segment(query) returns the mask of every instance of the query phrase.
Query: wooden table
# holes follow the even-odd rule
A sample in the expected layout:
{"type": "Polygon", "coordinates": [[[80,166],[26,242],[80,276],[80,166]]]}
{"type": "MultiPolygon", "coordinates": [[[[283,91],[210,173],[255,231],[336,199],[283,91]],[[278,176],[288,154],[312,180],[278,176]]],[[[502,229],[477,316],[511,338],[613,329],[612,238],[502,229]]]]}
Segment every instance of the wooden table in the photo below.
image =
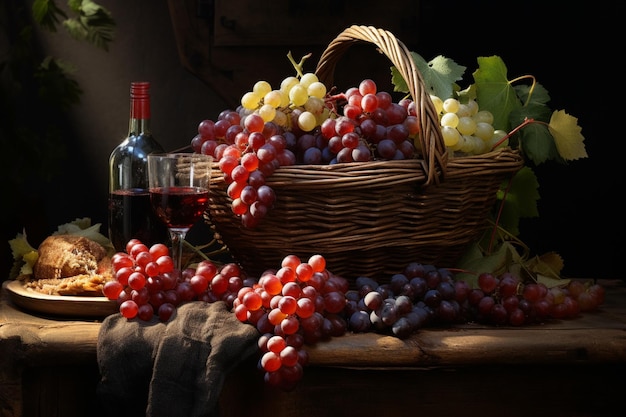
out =
{"type": "MultiPolygon", "coordinates": [[[[334,416],[339,415],[372,416],[414,415],[427,416],[557,416],[578,417],[623,415],[623,397],[626,393],[626,284],[621,280],[599,282],[607,289],[606,302],[599,311],[584,314],[579,318],[517,328],[501,328],[471,324],[445,329],[425,328],[406,340],[375,334],[349,334],[309,348],[311,363],[305,370],[304,378],[293,392],[279,392],[265,386],[256,367],[256,357],[244,363],[229,375],[220,398],[221,416],[334,416]]],[[[96,320],[70,320],[38,316],[19,309],[3,294],[0,310],[0,416],[44,416],[73,417],[97,416],[95,390],[99,378],[96,360],[96,344],[100,323],[96,320]]]]}

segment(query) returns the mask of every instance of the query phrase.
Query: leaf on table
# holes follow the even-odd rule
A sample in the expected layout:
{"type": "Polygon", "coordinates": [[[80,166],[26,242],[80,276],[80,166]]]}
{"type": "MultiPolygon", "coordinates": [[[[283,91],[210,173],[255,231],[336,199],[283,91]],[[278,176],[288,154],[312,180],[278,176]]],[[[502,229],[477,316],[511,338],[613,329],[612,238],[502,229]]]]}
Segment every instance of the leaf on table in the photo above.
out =
{"type": "Polygon", "coordinates": [[[536,282],[544,284],[548,288],[560,287],[567,286],[568,283],[569,285],[570,280],[568,279],[557,279],[550,277],[544,276],[540,274],[537,275],[537,280],[536,282]]]}
{"type": "MultiPolygon", "coordinates": [[[[453,96],[454,91],[453,86],[456,81],[462,80],[466,67],[460,65],[451,59],[440,55],[428,62],[417,53],[411,52],[415,64],[422,77],[427,92],[444,100],[453,96]]],[[[394,91],[409,93],[409,89],[406,82],[395,67],[392,67],[392,82],[394,86],[394,91]]]]}
{"type": "Polygon", "coordinates": [[[32,268],[38,259],[39,255],[39,254],[38,250],[33,250],[23,255],[22,259],[23,259],[30,270],[26,273],[32,273],[32,268]]]}
{"type": "Polygon", "coordinates": [[[507,69],[502,59],[498,56],[478,57],[478,68],[473,74],[474,79],[477,89],[477,101],[481,110],[489,110],[494,117],[493,128],[510,131],[509,114],[522,105],[513,87],[507,77],[507,69]]]}
{"type": "Polygon", "coordinates": [[[532,272],[549,278],[560,279],[560,275],[564,265],[564,262],[562,258],[558,253],[552,252],[547,253],[530,259],[526,262],[526,268],[532,272]]]}
{"type": "Polygon", "coordinates": [[[561,278],[560,273],[563,266],[563,260],[557,253],[551,252],[525,261],[511,242],[503,242],[497,250],[489,255],[485,255],[478,245],[474,244],[465,254],[459,263],[459,269],[463,270],[455,275],[455,280],[465,280],[471,288],[478,288],[478,277],[480,273],[487,272],[499,275],[505,272],[510,272],[519,277],[527,277],[550,288],[567,285],[570,280],[561,278]]]}
{"type": "Polygon", "coordinates": [[[26,233],[18,233],[14,239],[9,240],[9,245],[11,249],[14,262],[9,275],[9,279],[15,279],[17,276],[22,275],[32,274],[32,268],[38,258],[38,251],[33,247],[30,244],[27,240],[26,233]]]}
{"type": "Polygon", "coordinates": [[[485,272],[497,274],[508,271],[510,266],[515,262],[519,262],[520,257],[515,247],[510,242],[503,242],[498,249],[490,254],[486,255],[477,243],[473,244],[465,253],[462,258],[458,263],[458,268],[465,272],[459,272],[455,275],[455,279],[465,281],[473,288],[477,287],[478,274],[485,272]]]}
{"type": "Polygon", "coordinates": [[[22,259],[25,254],[32,252],[37,250],[29,244],[27,240],[26,233],[23,233],[18,233],[14,239],[9,240],[9,245],[11,249],[12,253],[14,259],[22,259]]]}
{"type": "Polygon", "coordinates": [[[588,155],[585,148],[584,141],[584,137],[581,133],[582,129],[578,124],[578,119],[568,114],[562,110],[553,111],[549,124],[549,130],[553,137],[559,154],[566,160],[573,160],[581,158],[586,158],[588,155]]]}

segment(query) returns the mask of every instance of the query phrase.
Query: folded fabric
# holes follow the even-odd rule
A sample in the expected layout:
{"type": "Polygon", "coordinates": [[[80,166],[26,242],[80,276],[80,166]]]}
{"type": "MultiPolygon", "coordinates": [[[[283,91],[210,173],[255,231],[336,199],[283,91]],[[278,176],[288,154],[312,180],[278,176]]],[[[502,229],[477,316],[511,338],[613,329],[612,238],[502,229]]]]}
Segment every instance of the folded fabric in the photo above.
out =
{"type": "Polygon", "coordinates": [[[222,301],[211,303],[196,301],[179,306],[168,322],[129,320],[118,314],[110,315],[103,321],[98,338],[97,357],[101,377],[98,386],[98,396],[103,416],[194,417],[218,416],[217,403],[227,374],[236,366],[258,350],[257,342],[259,334],[255,327],[239,321],[222,301]]]}

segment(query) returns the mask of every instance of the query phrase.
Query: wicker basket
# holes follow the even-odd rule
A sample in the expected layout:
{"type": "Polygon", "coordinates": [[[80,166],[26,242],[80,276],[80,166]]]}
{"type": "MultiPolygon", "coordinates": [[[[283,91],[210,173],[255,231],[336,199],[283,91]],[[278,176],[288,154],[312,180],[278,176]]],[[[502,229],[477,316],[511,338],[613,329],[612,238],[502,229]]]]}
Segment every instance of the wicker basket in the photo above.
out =
{"type": "Polygon", "coordinates": [[[523,161],[519,152],[506,148],[477,156],[449,158],[442,138],[437,114],[406,46],[387,31],[371,27],[353,26],[346,29],[330,43],[320,59],[316,72],[318,76],[328,87],[332,86],[334,69],[344,51],[356,42],[369,42],[376,46],[402,74],[416,103],[421,127],[421,159],[323,165],[300,165],[280,167],[266,182],[275,190],[277,198],[275,205],[255,229],[245,229],[230,208],[231,201],[226,192],[227,186],[221,172],[214,172],[210,194],[209,220],[217,235],[228,247],[233,257],[248,274],[257,276],[267,269],[280,267],[280,263],[286,255],[295,254],[306,260],[313,254],[325,255],[328,270],[352,280],[365,275],[385,283],[394,274],[402,271],[407,264],[414,261],[451,268],[468,246],[482,234],[501,182],[522,167],[523,161]]]}

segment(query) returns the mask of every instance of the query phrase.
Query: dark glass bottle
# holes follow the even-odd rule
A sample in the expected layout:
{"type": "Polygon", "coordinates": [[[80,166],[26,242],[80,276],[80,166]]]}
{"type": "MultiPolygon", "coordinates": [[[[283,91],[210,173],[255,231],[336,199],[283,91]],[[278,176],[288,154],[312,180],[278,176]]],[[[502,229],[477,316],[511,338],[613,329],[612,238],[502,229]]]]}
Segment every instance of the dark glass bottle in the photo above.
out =
{"type": "Polygon", "coordinates": [[[163,147],[155,140],[150,129],[151,110],[150,105],[150,82],[132,82],[130,92],[130,114],[128,135],[111,153],[109,161],[109,225],[109,238],[117,251],[125,251],[127,242],[132,238],[136,238],[149,247],[155,243],[169,243],[169,234],[165,225],[156,216],[151,208],[148,182],[147,155],[151,153],[159,153],[164,152],[163,147]]]}

